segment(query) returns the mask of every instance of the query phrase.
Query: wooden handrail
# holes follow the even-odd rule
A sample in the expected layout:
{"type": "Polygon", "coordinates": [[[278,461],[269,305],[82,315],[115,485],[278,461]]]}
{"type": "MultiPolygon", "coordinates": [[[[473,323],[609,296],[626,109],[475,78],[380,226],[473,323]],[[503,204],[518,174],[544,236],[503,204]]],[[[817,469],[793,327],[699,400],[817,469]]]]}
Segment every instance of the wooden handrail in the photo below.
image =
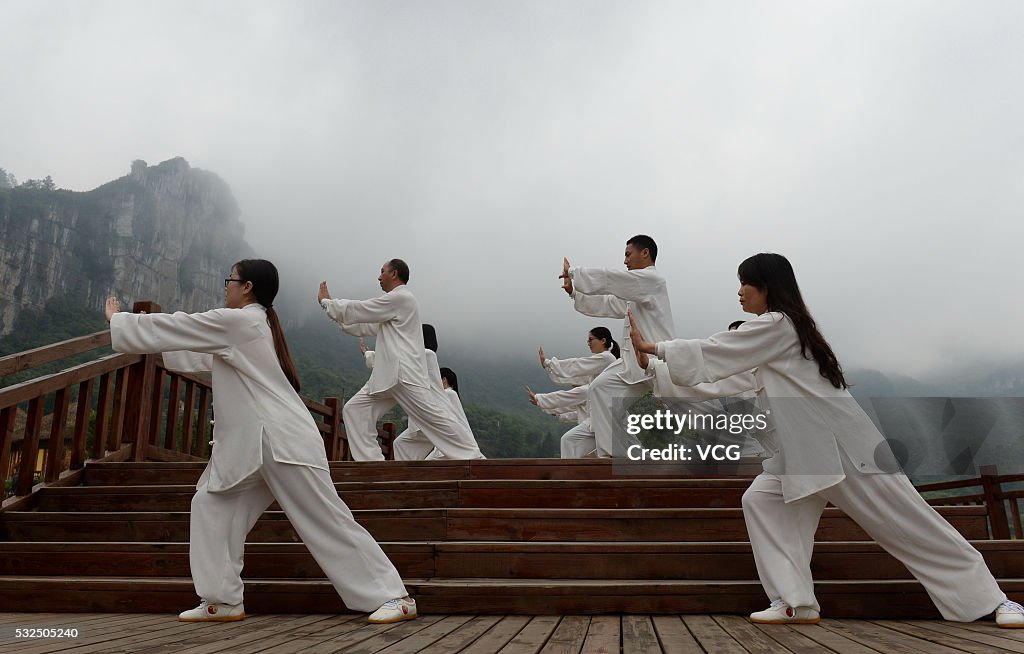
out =
{"type": "Polygon", "coordinates": [[[0,357],[0,378],[65,358],[94,350],[111,344],[110,330],[103,331],[22,352],[0,357]]]}
{"type": "Polygon", "coordinates": [[[91,378],[129,366],[142,360],[143,356],[135,354],[112,354],[88,363],[84,363],[62,371],[20,383],[0,390],[0,407],[13,406],[30,400],[38,396],[56,392],[71,385],[77,384],[91,378]]]}

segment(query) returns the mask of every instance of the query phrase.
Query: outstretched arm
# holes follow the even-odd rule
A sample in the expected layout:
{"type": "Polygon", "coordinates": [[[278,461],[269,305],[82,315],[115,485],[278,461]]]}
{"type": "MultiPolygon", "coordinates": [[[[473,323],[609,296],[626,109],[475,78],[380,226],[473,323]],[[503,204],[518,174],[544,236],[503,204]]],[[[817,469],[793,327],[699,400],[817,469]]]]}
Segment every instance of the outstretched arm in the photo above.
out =
{"type": "MultiPolygon", "coordinates": [[[[365,300],[356,300],[336,299],[331,297],[326,282],[321,282],[318,294],[318,300],[323,308],[332,319],[341,324],[349,326],[359,323],[384,323],[398,316],[405,300],[400,296],[390,292],[376,298],[365,300]]],[[[360,333],[355,335],[369,335],[360,333]]]]}

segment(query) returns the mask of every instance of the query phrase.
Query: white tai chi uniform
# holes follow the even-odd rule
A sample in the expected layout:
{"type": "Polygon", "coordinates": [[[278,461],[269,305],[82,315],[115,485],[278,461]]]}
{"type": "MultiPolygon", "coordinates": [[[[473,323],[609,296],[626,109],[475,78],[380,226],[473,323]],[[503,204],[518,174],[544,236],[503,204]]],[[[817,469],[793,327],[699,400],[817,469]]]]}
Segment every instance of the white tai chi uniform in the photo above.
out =
{"type": "MultiPolygon", "coordinates": [[[[459,395],[453,388],[444,388],[444,393],[450,402],[452,409],[459,421],[465,425],[467,429],[471,429],[463,406],[459,395]]],[[[445,459],[446,457],[435,448],[424,458],[430,460],[445,459]]]]}
{"type": "Polygon", "coordinates": [[[388,600],[408,595],[397,571],[368,532],[359,525],[337,493],[331,479],[323,441],[313,419],[280,367],[264,307],[254,303],[242,309],[220,309],[198,314],[114,314],[110,322],[112,349],[128,353],[163,353],[166,367],[184,372],[211,371],[216,421],[212,454],[191,503],[189,562],[197,595],[210,602],[236,605],[243,601],[242,567],[245,537],[262,513],[276,499],[292,525],[350,610],[373,611],[388,600]]]}
{"type": "Polygon", "coordinates": [[[596,452],[596,441],[587,404],[589,385],[603,370],[616,361],[616,357],[608,350],[586,357],[572,358],[560,360],[556,358],[545,359],[544,368],[555,383],[576,385],[573,389],[535,395],[537,406],[547,412],[558,411],[575,411],[579,423],[560,438],[560,458],[583,458],[596,452]]]}
{"type": "Polygon", "coordinates": [[[343,418],[351,451],[355,460],[383,460],[383,454],[377,440],[377,420],[397,403],[419,426],[425,437],[445,455],[453,459],[475,459],[483,457],[470,431],[458,422],[441,390],[433,387],[430,382],[417,301],[406,285],[402,284],[380,297],[368,300],[324,299],[321,304],[330,317],[341,324],[344,331],[356,335],[371,333],[377,337],[373,369],[369,380],[343,407],[343,418]]]}
{"type": "Polygon", "coordinates": [[[583,458],[596,454],[596,442],[587,407],[587,395],[590,387],[585,384],[569,389],[534,395],[537,406],[546,412],[557,417],[564,422],[570,422],[569,415],[575,418],[576,426],[563,434],[560,439],[560,457],[564,459],[575,458],[583,458]]]}
{"type": "MultiPolygon", "coordinates": [[[[769,312],[743,324],[737,331],[719,333],[706,340],[677,340],[658,344],[658,354],[665,362],[671,382],[681,386],[693,386],[707,382],[729,383],[731,375],[754,379],[764,411],[770,409],[775,432],[761,442],[773,456],[763,463],[764,470],[743,495],[743,511],[761,583],[771,600],[781,599],[791,607],[819,607],[814,594],[810,563],[817,523],[827,501],[844,511],[887,551],[903,563],[925,589],[945,619],[969,622],[992,612],[1006,599],[979,553],[922,498],[899,468],[883,436],[849,393],[835,387],[819,374],[818,364],[801,356],[799,341],[791,320],[782,313],[769,312]]],[[[662,371],[655,371],[659,386],[666,382],[662,371]]]]}
{"type": "MultiPolygon", "coordinates": [[[[415,419],[410,415],[407,428],[394,440],[394,451],[396,460],[446,459],[427,437],[415,419]]],[[[436,354],[427,348],[426,353],[432,386],[443,394],[449,403],[441,408],[450,408],[453,416],[470,436],[472,446],[478,448],[476,440],[457,394],[454,390],[444,388],[436,354]]],[[[481,454],[479,458],[486,458],[481,454]]]]}
{"type": "MultiPolygon", "coordinates": [[[[631,309],[645,337],[654,342],[672,339],[674,332],[673,318],[665,280],[653,265],[646,268],[625,271],[594,268],[570,268],[569,275],[572,280],[575,309],[588,316],[626,318],[627,309],[631,309]]],[[[624,322],[620,359],[606,368],[589,386],[588,404],[596,440],[598,457],[626,457],[629,446],[639,444],[636,436],[628,434],[621,423],[624,413],[632,403],[653,388],[653,382],[637,364],[630,338],[630,326],[627,318],[624,322]]]]}

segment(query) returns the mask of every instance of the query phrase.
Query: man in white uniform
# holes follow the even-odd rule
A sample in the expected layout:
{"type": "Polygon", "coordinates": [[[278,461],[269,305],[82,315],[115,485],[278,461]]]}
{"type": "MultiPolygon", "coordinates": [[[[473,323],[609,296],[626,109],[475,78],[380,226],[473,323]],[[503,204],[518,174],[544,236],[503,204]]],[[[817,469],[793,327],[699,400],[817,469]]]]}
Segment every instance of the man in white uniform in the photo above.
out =
{"type": "Polygon", "coordinates": [[[653,381],[637,363],[630,340],[630,326],[626,316],[630,307],[645,336],[656,332],[659,336],[655,340],[672,338],[674,327],[666,280],[655,268],[657,245],[651,237],[638,234],[627,241],[624,261],[627,271],[593,268],[571,267],[568,260],[563,260],[563,289],[573,298],[576,310],[588,316],[623,318],[622,358],[606,368],[589,386],[588,399],[592,427],[596,438],[598,457],[624,457],[629,447],[639,442],[626,432],[615,409],[624,412],[637,399],[653,388],[653,381]]]}
{"type": "Polygon", "coordinates": [[[383,460],[383,453],[377,441],[377,422],[383,414],[398,403],[439,451],[451,459],[471,459],[484,458],[471,433],[457,421],[442,390],[433,387],[428,374],[418,304],[408,287],[409,266],[401,259],[393,259],[383,264],[378,281],[385,294],[377,298],[359,301],[332,298],[325,281],[320,284],[318,300],[329,317],[341,324],[346,332],[361,335],[377,335],[376,351],[373,369],[369,380],[343,407],[343,417],[350,448],[355,460],[383,460]]]}

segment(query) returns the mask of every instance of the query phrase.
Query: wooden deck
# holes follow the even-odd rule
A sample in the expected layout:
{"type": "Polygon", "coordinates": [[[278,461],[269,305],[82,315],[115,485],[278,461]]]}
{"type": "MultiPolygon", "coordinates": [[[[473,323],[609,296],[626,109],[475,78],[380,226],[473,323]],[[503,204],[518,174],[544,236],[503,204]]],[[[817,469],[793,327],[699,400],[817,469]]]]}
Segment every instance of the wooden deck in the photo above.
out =
{"type": "Polygon", "coordinates": [[[1024,630],[1001,630],[991,620],[965,624],[938,621],[825,620],[819,625],[769,626],[752,624],[737,615],[509,616],[425,615],[414,621],[390,625],[368,625],[364,615],[254,615],[243,622],[218,624],[181,624],[168,615],[140,614],[78,614],[0,613],[0,653],[39,654],[54,652],[76,654],[145,652],[149,654],[235,654],[265,652],[269,654],[404,654],[419,652],[454,654],[530,654],[621,653],[625,654],[742,653],[782,654],[789,653],[909,654],[918,652],[936,654],[1024,652],[1024,630]],[[79,638],[14,639],[15,628],[61,628],[77,628],[79,638]]]}

